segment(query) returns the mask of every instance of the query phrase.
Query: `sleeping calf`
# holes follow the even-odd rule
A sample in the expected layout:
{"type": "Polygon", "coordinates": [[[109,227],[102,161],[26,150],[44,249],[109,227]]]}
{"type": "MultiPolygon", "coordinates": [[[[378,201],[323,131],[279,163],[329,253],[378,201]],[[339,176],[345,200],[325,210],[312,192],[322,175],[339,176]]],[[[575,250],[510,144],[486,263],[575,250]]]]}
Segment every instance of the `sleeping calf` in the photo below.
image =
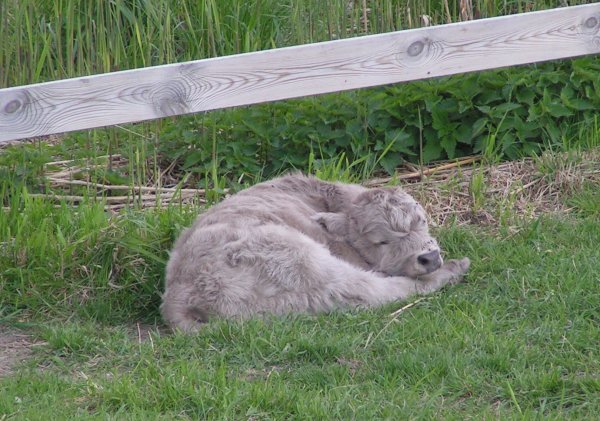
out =
{"type": "Polygon", "coordinates": [[[195,331],[210,317],[246,318],[258,314],[280,314],[294,312],[324,312],[343,307],[375,306],[417,294],[431,293],[447,284],[459,282],[469,266],[469,258],[443,262],[437,241],[429,235],[425,211],[412,197],[398,188],[367,189],[357,185],[327,182],[296,174],[255,185],[226,199],[199,216],[192,227],[183,232],[173,248],[166,270],[166,287],[161,308],[164,319],[173,327],[189,332],[195,331]]]}

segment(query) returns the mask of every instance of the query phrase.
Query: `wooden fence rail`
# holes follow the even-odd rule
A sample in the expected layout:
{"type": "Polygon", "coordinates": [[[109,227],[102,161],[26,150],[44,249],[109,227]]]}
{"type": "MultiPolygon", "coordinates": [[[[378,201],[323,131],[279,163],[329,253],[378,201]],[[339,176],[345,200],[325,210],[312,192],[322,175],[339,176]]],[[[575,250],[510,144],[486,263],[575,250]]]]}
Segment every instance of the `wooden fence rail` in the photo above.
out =
{"type": "Polygon", "coordinates": [[[230,107],[441,76],[473,71],[600,53],[600,3],[592,4],[417,29],[201,60],[62,80],[25,86],[0,89],[0,142],[37,136],[145,120],[230,107]]]}

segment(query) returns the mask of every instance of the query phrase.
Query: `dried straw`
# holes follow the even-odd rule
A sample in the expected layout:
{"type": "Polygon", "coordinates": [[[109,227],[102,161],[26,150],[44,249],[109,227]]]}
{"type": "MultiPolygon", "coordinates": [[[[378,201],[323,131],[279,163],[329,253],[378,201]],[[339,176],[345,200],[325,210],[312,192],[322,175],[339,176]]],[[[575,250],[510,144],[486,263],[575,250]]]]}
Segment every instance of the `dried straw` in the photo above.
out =
{"type": "MultiPolygon", "coordinates": [[[[481,156],[473,156],[423,167],[407,164],[392,177],[373,178],[363,184],[369,187],[383,186],[392,182],[398,182],[423,205],[430,216],[433,225],[441,225],[450,220],[460,223],[473,223],[483,225],[496,225],[508,215],[515,218],[533,218],[548,212],[570,212],[569,207],[565,203],[565,197],[580,189],[585,183],[600,183],[600,148],[591,151],[563,154],[544,154],[539,157],[500,163],[493,165],[485,164],[481,156]],[[483,177],[479,191],[474,190],[473,177],[483,177]]],[[[163,207],[173,203],[205,203],[205,189],[194,189],[184,183],[177,184],[178,176],[169,174],[174,169],[169,166],[160,176],[155,185],[133,186],[107,184],[90,181],[92,172],[96,169],[109,167],[113,168],[126,167],[128,163],[127,159],[119,155],[100,157],[81,166],[74,159],[47,163],[46,177],[53,193],[30,195],[56,200],[61,199],[77,204],[84,200],[84,196],[72,194],[74,187],[87,188],[87,193],[94,191],[105,200],[107,210],[115,211],[134,204],[143,207],[163,207]],[[128,192],[115,196],[106,196],[106,192],[128,192]]]]}

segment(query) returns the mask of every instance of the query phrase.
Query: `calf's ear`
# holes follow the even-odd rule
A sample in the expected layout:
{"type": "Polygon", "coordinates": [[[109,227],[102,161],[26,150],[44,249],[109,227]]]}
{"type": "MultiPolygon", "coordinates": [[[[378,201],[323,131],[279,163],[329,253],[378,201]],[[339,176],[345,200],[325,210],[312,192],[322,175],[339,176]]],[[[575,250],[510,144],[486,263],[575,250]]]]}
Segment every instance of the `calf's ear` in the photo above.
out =
{"type": "Polygon", "coordinates": [[[322,213],[317,213],[310,218],[315,221],[321,225],[325,230],[332,234],[342,236],[346,235],[347,231],[347,220],[346,215],[340,213],[326,212],[320,212],[322,213]]]}
{"type": "Polygon", "coordinates": [[[387,194],[386,190],[379,188],[373,188],[359,194],[354,200],[353,204],[359,206],[363,206],[369,204],[373,202],[381,202],[387,194]]]}

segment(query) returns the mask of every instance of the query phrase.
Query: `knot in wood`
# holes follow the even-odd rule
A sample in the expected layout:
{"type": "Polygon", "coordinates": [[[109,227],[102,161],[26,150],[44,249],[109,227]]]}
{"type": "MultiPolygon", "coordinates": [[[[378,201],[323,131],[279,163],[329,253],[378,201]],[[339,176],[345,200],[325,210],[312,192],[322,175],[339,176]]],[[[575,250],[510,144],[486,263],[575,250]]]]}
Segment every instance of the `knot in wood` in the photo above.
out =
{"type": "Polygon", "coordinates": [[[167,83],[158,86],[154,89],[153,100],[154,105],[159,115],[164,116],[176,115],[189,112],[188,97],[188,85],[182,80],[172,80],[167,83]]]}
{"type": "Polygon", "coordinates": [[[417,56],[423,52],[424,48],[425,45],[423,41],[419,40],[414,42],[408,47],[407,54],[412,57],[413,57],[417,56]]]}
{"type": "Polygon", "coordinates": [[[0,125],[6,124],[16,128],[26,128],[38,127],[43,124],[43,120],[40,101],[35,99],[33,92],[29,92],[25,89],[14,92],[14,94],[6,97],[6,102],[0,101],[0,117],[2,120],[0,125]]]}
{"type": "MultiPolygon", "coordinates": [[[[429,37],[424,37],[420,39],[408,40],[408,45],[404,47],[404,51],[400,52],[397,56],[398,64],[403,67],[418,68],[424,68],[439,59],[439,57],[443,54],[444,46],[441,42],[435,40],[429,37]]],[[[429,76],[431,72],[427,72],[427,76],[429,76]]]]}
{"type": "Polygon", "coordinates": [[[16,112],[21,108],[22,104],[18,99],[14,99],[7,103],[4,109],[4,111],[8,114],[12,114],[16,112]]]}
{"type": "Polygon", "coordinates": [[[585,19],[580,27],[580,33],[589,36],[594,36],[600,32],[600,14],[596,14],[588,17],[585,19]]]}

